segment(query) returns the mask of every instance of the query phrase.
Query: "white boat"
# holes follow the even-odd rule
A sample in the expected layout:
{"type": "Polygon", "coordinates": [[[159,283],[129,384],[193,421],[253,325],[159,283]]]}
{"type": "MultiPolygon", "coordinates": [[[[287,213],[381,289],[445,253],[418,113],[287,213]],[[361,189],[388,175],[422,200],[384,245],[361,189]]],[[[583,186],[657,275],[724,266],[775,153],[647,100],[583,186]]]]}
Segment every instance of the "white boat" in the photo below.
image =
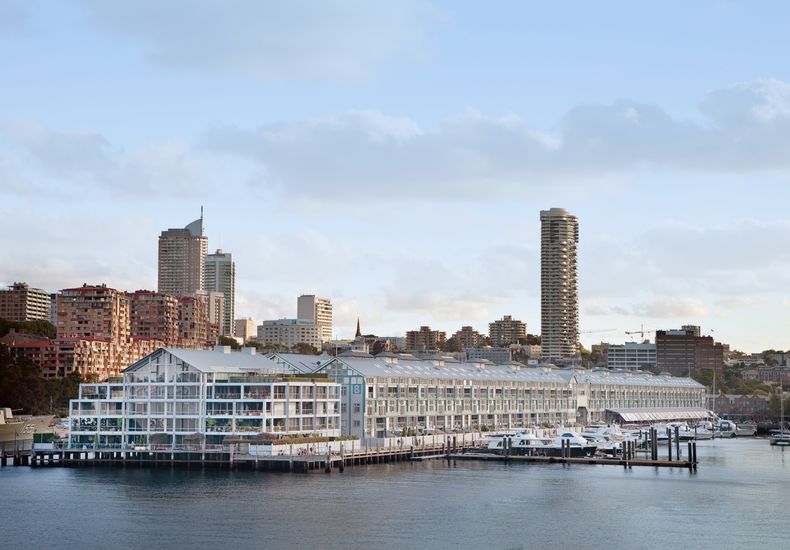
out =
{"type": "Polygon", "coordinates": [[[551,437],[542,437],[530,432],[523,432],[512,434],[498,434],[487,437],[484,444],[484,451],[497,454],[503,454],[507,451],[510,455],[559,457],[563,456],[563,442],[570,441],[570,457],[592,457],[598,449],[597,445],[589,441],[576,432],[561,431],[559,436],[551,437]]]}
{"type": "Polygon", "coordinates": [[[590,457],[595,455],[598,449],[598,445],[589,441],[576,432],[562,430],[555,438],[542,438],[530,433],[517,434],[511,438],[511,454],[556,457],[563,457],[563,445],[569,445],[570,457],[590,457]]]}
{"type": "Polygon", "coordinates": [[[784,419],[784,394],[783,387],[780,382],[780,391],[779,395],[780,407],[780,428],[777,430],[772,430],[769,439],[769,444],[773,446],[790,446],[790,430],[787,429],[784,419]]]}
{"type": "Polygon", "coordinates": [[[720,420],[714,425],[714,437],[725,438],[732,438],[737,436],[737,425],[733,422],[729,420],[720,420]]]}
{"type": "Polygon", "coordinates": [[[14,417],[10,408],[0,408],[0,453],[12,454],[18,451],[29,451],[32,447],[35,430],[35,424],[29,421],[14,417]]]}
{"type": "Polygon", "coordinates": [[[745,423],[736,425],[736,437],[748,437],[755,436],[757,432],[757,425],[750,423],[745,423]]]}

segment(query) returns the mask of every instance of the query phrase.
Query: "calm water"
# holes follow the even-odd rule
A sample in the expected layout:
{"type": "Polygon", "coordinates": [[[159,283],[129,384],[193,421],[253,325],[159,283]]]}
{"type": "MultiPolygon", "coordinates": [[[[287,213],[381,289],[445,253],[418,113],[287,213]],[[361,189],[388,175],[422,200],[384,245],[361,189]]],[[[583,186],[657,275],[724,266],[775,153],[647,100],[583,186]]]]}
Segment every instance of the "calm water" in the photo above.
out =
{"type": "Polygon", "coordinates": [[[446,461],[350,467],[344,473],[280,474],[244,472],[132,469],[0,468],[1,548],[291,548],[302,549],[341,548],[631,548],[636,549],[789,548],[790,530],[786,509],[790,488],[790,450],[772,447],[764,440],[699,442],[700,469],[695,475],[680,469],[635,468],[629,471],[613,466],[511,465],[463,462],[448,466],[446,461]]]}

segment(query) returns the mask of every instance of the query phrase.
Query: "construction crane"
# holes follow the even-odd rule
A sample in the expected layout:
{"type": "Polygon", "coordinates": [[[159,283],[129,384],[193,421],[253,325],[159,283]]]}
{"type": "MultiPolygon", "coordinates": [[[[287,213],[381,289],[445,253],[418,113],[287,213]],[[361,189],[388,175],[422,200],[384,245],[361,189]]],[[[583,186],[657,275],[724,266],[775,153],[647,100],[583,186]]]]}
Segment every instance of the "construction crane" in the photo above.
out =
{"type": "Polygon", "coordinates": [[[656,331],[649,329],[644,329],[644,325],[641,325],[641,329],[637,331],[625,331],[625,334],[630,336],[633,335],[639,334],[640,338],[644,339],[644,335],[647,333],[651,333],[656,331]]]}
{"type": "Polygon", "coordinates": [[[596,330],[592,330],[580,331],[579,334],[604,333],[607,332],[614,332],[618,330],[619,329],[598,329],[596,330]]]}

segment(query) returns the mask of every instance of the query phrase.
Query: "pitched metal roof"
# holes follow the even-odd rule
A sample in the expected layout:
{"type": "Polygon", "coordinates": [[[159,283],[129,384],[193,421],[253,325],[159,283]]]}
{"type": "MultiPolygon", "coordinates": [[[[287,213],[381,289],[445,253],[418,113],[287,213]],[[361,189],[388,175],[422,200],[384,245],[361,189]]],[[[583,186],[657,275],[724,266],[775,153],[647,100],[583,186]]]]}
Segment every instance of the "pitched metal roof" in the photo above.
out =
{"type": "Polygon", "coordinates": [[[269,373],[290,374],[295,373],[294,369],[281,365],[262,355],[253,354],[246,352],[235,352],[225,353],[220,351],[174,348],[161,348],[125,369],[124,372],[131,372],[148,364],[149,360],[162,353],[169,353],[200,372],[209,373],[214,372],[237,373],[269,373]]]}
{"type": "Polygon", "coordinates": [[[606,409],[606,413],[613,413],[619,415],[624,422],[657,422],[679,420],[694,420],[710,418],[712,414],[710,410],[699,408],[680,409],[676,408],[620,408],[618,409],[606,409]]]}
{"type": "Polygon", "coordinates": [[[579,384],[605,385],[644,386],[669,387],[679,387],[703,389],[703,385],[693,379],[685,377],[676,377],[665,375],[655,375],[643,372],[620,372],[576,370],[556,371],[561,375],[569,379],[574,376],[579,384]]]}
{"type": "Polygon", "coordinates": [[[548,382],[565,385],[568,381],[554,372],[539,368],[532,368],[514,369],[509,366],[495,365],[487,365],[483,368],[478,368],[479,363],[448,363],[438,366],[431,361],[410,360],[399,359],[397,363],[389,363],[379,358],[354,358],[338,357],[337,360],[365,377],[399,377],[449,379],[459,379],[501,381],[521,381],[548,382]]]}

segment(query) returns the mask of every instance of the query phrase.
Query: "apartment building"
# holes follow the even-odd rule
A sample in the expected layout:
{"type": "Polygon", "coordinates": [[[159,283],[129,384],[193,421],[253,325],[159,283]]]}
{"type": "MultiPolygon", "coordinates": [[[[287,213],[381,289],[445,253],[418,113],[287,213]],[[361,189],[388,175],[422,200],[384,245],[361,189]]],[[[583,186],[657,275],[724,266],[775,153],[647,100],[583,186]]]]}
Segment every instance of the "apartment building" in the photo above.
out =
{"type": "Polygon", "coordinates": [[[31,287],[25,282],[16,282],[5,289],[0,289],[0,318],[8,321],[19,322],[42,320],[50,321],[50,301],[48,293],[41,289],[31,287]]]}
{"type": "Polygon", "coordinates": [[[577,270],[577,249],[579,237],[579,228],[577,218],[561,208],[553,208],[549,210],[540,212],[541,228],[541,348],[542,358],[547,361],[568,361],[578,354],[579,308],[577,270]]]}
{"type": "Polygon", "coordinates": [[[418,351],[433,350],[439,350],[444,348],[446,341],[446,333],[443,331],[433,330],[428,326],[421,326],[419,330],[408,331],[406,334],[406,349],[418,351]]]}
{"type": "Polygon", "coordinates": [[[261,434],[304,435],[317,433],[323,436],[340,436],[340,386],[326,375],[317,374],[307,377],[288,367],[256,354],[254,348],[246,348],[240,352],[232,352],[226,347],[218,347],[215,351],[168,348],[159,349],[128,367],[121,376],[99,384],[81,384],[78,398],[70,401],[69,447],[95,446],[106,448],[125,448],[153,446],[177,449],[189,445],[220,445],[228,438],[259,438],[261,434]]]}
{"type": "Polygon", "coordinates": [[[234,317],[235,313],[235,286],[236,272],[231,253],[226,253],[219,249],[213,254],[207,254],[205,264],[205,291],[222,293],[224,297],[224,309],[221,321],[219,325],[219,335],[231,337],[235,335],[234,317]]]}
{"type": "Polygon", "coordinates": [[[513,319],[511,315],[506,315],[500,320],[495,320],[489,324],[489,338],[493,346],[506,346],[519,343],[519,339],[526,337],[527,331],[527,324],[519,320],[513,319]]]}

